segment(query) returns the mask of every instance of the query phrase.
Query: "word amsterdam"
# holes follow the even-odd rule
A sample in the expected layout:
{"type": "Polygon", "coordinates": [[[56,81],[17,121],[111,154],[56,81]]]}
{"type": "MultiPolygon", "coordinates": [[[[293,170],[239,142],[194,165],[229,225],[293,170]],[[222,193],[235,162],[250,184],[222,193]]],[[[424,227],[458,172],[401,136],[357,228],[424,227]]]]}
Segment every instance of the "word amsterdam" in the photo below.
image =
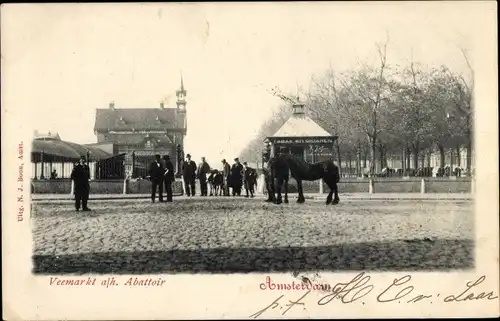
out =
{"type": "Polygon", "coordinates": [[[17,221],[19,222],[23,221],[23,216],[25,208],[24,207],[24,163],[23,159],[24,155],[24,151],[23,142],[21,141],[18,145],[18,158],[19,162],[18,166],[17,185],[17,221]]]}

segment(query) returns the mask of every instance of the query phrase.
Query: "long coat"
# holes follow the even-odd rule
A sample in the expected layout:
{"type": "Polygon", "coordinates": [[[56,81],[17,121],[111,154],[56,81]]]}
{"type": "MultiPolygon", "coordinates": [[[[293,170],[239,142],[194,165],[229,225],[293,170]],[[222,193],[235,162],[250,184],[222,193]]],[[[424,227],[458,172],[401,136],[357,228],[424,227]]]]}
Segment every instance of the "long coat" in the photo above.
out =
{"type": "Polygon", "coordinates": [[[195,162],[191,160],[189,161],[184,161],[182,166],[182,170],[184,179],[195,179],[196,175],[197,167],[195,162]]]}
{"type": "Polygon", "coordinates": [[[165,160],[165,180],[167,180],[169,182],[173,182],[175,179],[174,172],[174,168],[173,163],[169,160],[165,160]]]}
{"type": "Polygon", "coordinates": [[[233,164],[230,171],[229,186],[235,188],[241,188],[243,184],[243,166],[240,164],[235,164],[237,163],[233,164]]]}
{"type": "Polygon", "coordinates": [[[163,181],[164,177],[164,171],[165,173],[164,167],[161,161],[159,162],[154,161],[154,162],[151,163],[149,172],[151,180],[158,181],[163,181]]]}
{"type": "Polygon", "coordinates": [[[87,192],[90,190],[90,186],[89,182],[90,178],[90,170],[88,165],[86,164],[82,164],[78,163],[73,169],[71,174],[71,178],[74,182],[74,192],[87,192]]]}

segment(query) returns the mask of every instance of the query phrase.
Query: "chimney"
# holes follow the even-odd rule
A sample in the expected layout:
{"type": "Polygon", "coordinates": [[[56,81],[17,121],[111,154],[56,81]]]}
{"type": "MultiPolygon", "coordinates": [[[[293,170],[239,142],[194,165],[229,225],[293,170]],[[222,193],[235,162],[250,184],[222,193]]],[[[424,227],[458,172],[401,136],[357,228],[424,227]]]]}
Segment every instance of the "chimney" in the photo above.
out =
{"type": "Polygon", "coordinates": [[[115,105],[114,101],[113,101],[109,103],[109,109],[114,110],[115,109],[115,105]]]}
{"type": "Polygon", "coordinates": [[[164,109],[164,102],[160,102],[160,108],[163,109],[164,109]]]}

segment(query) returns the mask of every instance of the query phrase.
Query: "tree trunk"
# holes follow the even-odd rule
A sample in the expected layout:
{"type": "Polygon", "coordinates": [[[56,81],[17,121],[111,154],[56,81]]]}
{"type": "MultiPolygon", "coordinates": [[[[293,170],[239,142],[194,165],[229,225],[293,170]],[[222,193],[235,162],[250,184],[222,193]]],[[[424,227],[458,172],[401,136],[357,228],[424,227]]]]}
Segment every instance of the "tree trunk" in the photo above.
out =
{"type": "Polygon", "coordinates": [[[473,141],[472,133],[470,129],[470,117],[471,116],[467,117],[467,124],[466,136],[467,140],[466,147],[466,165],[467,175],[471,177],[472,165],[472,154],[473,150],[472,139],[473,141]]]}
{"type": "Polygon", "coordinates": [[[375,172],[376,153],[376,137],[374,137],[376,136],[370,137],[370,176],[372,176],[375,172]]]}
{"type": "Polygon", "coordinates": [[[410,158],[411,153],[411,149],[409,148],[407,148],[406,151],[406,168],[407,170],[411,168],[411,156],[410,158]]]}
{"type": "Polygon", "coordinates": [[[348,159],[348,167],[349,171],[348,173],[349,177],[351,176],[352,172],[352,163],[351,154],[349,154],[348,159]]]}
{"type": "Polygon", "coordinates": [[[404,174],[406,170],[407,166],[406,168],[406,152],[405,148],[402,149],[401,160],[401,166],[403,173],[404,174]]]}
{"type": "Polygon", "coordinates": [[[418,168],[418,164],[419,148],[419,143],[417,142],[414,146],[413,151],[414,159],[413,157],[414,168],[416,169],[418,168]]]}
{"type": "Polygon", "coordinates": [[[424,151],[421,151],[421,167],[424,168],[425,166],[425,157],[426,151],[422,150],[424,151]]]}
{"type": "Polygon", "coordinates": [[[380,169],[384,168],[384,154],[383,145],[381,144],[379,144],[379,157],[380,169]]]}
{"type": "Polygon", "coordinates": [[[358,145],[358,146],[356,154],[356,176],[360,177],[362,173],[361,170],[361,152],[359,144],[358,145]]]}
{"type": "Polygon", "coordinates": [[[338,140],[336,144],[336,146],[335,144],[337,155],[339,167],[339,174],[342,178],[341,174],[342,175],[341,157],[340,151],[340,147],[338,143],[338,140]]]}
{"type": "Polygon", "coordinates": [[[427,167],[431,167],[431,158],[432,150],[429,149],[427,155],[427,167]]]}
{"type": "Polygon", "coordinates": [[[461,160],[460,145],[457,144],[456,148],[457,162],[457,167],[461,168],[461,160]]]}
{"type": "Polygon", "coordinates": [[[364,170],[367,166],[367,156],[366,149],[363,154],[363,168],[364,170]]]}
{"type": "Polygon", "coordinates": [[[454,152],[452,148],[450,150],[450,168],[451,172],[453,172],[454,158],[454,152]]]}
{"type": "Polygon", "coordinates": [[[442,145],[438,145],[438,149],[440,154],[440,166],[438,167],[444,168],[445,166],[445,154],[444,147],[442,145]]]}

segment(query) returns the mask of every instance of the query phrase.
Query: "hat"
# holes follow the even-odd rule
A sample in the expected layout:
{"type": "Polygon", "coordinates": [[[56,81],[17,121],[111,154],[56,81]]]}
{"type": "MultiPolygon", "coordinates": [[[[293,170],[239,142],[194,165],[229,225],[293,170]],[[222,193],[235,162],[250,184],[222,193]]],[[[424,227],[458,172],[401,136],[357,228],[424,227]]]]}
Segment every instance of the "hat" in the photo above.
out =
{"type": "Polygon", "coordinates": [[[185,156],[190,158],[191,156],[192,155],[188,154],[185,156]]]}
{"type": "Polygon", "coordinates": [[[239,161],[239,158],[235,158],[234,161],[239,161]]]}
{"type": "Polygon", "coordinates": [[[85,160],[86,160],[86,156],[82,155],[80,158],[80,159],[85,160]]]}
{"type": "Polygon", "coordinates": [[[161,157],[160,154],[155,154],[155,158],[160,158],[161,157]]]}
{"type": "Polygon", "coordinates": [[[247,162],[243,162],[243,165],[247,165],[247,162]]]}
{"type": "Polygon", "coordinates": [[[163,159],[169,159],[169,155],[167,154],[163,156],[163,159]]]}
{"type": "Polygon", "coordinates": [[[226,161],[226,159],[222,159],[221,163],[222,162],[225,163],[226,161]]]}

